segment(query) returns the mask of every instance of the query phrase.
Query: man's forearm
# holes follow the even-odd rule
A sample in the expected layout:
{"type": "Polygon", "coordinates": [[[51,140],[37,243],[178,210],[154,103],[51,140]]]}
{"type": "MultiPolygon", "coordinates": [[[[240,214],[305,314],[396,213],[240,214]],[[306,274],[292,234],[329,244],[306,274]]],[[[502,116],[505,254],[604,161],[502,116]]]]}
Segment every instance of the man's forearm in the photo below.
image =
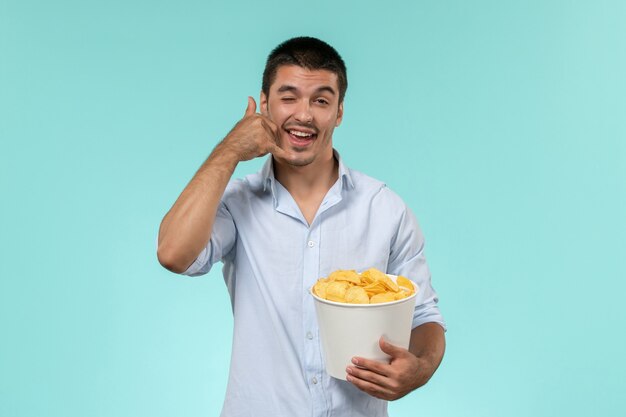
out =
{"type": "Polygon", "coordinates": [[[424,360],[431,366],[429,379],[441,363],[445,350],[445,337],[443,328],[437,323],[432,322],[425,323],[413,329],[411,333],[409,351],[419,358],[424,360]]]}
{"type": "Polygon", "coordinates": [[[229,151],[222,141],[214,150],[193,177],[162,221],[159,232],[157,255],[160,263],[166,268],[177,273],[184,272],[208,243],[221,198],[238,162],[237,155],[229,151]]]}

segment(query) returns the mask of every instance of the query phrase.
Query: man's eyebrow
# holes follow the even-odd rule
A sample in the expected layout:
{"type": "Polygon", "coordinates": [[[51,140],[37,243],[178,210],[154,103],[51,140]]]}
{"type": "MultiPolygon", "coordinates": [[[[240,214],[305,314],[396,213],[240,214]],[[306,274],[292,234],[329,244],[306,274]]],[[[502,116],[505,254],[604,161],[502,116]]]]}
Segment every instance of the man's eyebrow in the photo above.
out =
{"type": "Polygon", "coordinates": [[[336,95],[336,91],[330,86],[321,86],[315,91],[318,92],[324,92],[324,91],[328,92],[333,95],[336,95]]]}
{"type": "Polygon", "coordinates": [[[287,85],[282,85],[282,86],[278,88],[277,92],[281,93],[284,92],[293,92],[297,91],[297,88],[295,86],[287,85]]]}
{"type": "MultiPolygon", "coordinates": [[[[283,85],[278,88],[277,92],[279,93],[290,92],[296,92],[298,91],[297,87],[290,85],[283,85]]],[[[323,85],[316,89],[316,93],[327,92],[333,95],[336,95],[336,91],[330,86],[323,85]]]]}

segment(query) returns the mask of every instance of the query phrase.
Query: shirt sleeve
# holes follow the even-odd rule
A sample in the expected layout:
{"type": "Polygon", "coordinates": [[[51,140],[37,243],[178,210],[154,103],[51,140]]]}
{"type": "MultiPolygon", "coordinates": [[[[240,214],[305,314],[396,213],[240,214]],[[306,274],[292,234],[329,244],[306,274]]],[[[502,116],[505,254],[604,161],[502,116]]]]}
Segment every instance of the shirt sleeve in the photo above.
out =
{"type": "Polygon", "coordinates": [[[234,250],[236,238],[236,229],[234,221],[230,212],[222,200],[219,206],[213,226],[211,237],[207,245],[201,252],[197,258],[182,275],[195,276],[203,275],[209,272],[214,264],[222,260],[234,250]]]}
{"type": "Polygon", "coordinates": [[[445,322],[438,306],[438,296],[431,284],[431,274],[424,253],[424,237],[415,216],[403,202],[404,207],[402,211],[396,234],[392,242],[388,268],[388,274],[402,275],[414,281],[419,287],[416,297],[416,306],[414,311],[412,328],[428,322],[435,322],[439,324],[446,330],[445,322]]]}

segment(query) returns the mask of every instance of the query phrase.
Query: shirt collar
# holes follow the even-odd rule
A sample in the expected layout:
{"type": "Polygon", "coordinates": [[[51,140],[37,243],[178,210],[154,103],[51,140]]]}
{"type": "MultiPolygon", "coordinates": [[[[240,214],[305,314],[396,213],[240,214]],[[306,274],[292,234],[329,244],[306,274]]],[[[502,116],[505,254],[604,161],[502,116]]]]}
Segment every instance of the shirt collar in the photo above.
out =
{"type": "MultiPolygon", "coordinates": [[[[266,192],[269,188],[275,196],[275,179],[272,156],[270,155],[263,166],[260,172],[263,185],[263,191],[266,192]]],[[[349,187],[350,188],[354,188],[354,184],[348,167],[344,164],[340,155],[337,150],[333,149],[333,153],[338,162],[338,176],[341,181],[341,188],[349,187]]]]}

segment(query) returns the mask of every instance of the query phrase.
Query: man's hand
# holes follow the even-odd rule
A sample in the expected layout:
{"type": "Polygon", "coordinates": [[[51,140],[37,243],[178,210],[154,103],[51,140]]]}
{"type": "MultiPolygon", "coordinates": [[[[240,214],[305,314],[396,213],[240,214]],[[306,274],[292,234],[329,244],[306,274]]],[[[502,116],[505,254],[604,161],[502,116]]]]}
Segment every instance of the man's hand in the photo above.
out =
{"type": "Polygon", "coordinates": [[[287,153],[279,147],[279,129],[270,119],[256,112],[256,102],[252,97],[248,97],[248,105],[244,116],[229,133],[221,144],[222,150],[227,150],[234,153],[239,161],[246,161],[271,153],[275,156],[285,159],[287,158],[287,153]]]}
{"type": "Polygon", "coordinates": [[[436,369],[436,365],[426,359],[417,356],[407,350],[389,343],[381,337],[379,343],[381,350],[392,357],[389,364],[358,357],[353,358],[352,362],[356,365],[347,367],[347,380],[363,391],[375,397],[389,401],[399,399],[414,390],[424,385],[431,377],[436,369]]]}

